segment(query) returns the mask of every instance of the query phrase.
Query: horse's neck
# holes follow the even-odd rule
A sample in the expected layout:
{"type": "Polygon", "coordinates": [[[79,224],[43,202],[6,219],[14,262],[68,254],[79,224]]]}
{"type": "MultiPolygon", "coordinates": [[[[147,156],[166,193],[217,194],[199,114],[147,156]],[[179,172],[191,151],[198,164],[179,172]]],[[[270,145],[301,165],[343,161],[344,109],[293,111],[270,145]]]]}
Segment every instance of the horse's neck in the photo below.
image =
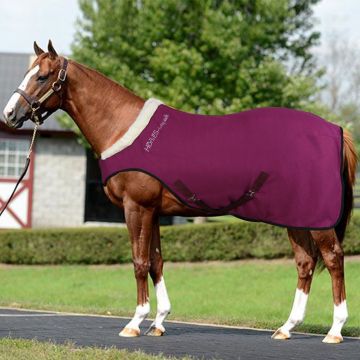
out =
{"type": "Polygon", "coordinates": [[[71,61],[68,68],[67,83],[66,92],[62,108],[71,116],[78,126],[95,152],[99,155],[109,147],[125,133],[136,118],[144,104],[144,100],[97,72],[75,62],[71,61]]]}

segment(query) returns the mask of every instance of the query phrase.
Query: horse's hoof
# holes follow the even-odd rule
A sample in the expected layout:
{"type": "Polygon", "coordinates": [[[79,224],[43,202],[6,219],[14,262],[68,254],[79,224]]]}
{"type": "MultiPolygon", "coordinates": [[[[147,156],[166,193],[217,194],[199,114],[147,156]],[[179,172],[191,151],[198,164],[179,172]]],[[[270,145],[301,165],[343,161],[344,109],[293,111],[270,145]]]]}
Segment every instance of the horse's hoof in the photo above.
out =
{"type": "Polygon", "coordinates": [[[136,337],[140,336],[140,330],[138,329],[129,328],[125,327],[119,334],[119,336],[124,337],[136,337]]]}
{"type": "Polygon", "coordinates": [[[340,335],[341,336],[330,335],[332,334],[327,334],[325,338],[324,338],[322,342],[324,343],[331,344],[338,344],[342,342],[343,341],[343,337],[340,335]]]}
{"type": "Polygon", "coordinates": [[[164,331],[160,330],[162,329],[157,328],[154,326],[150,326],[150,327],[145,333],[145,335],[150,336],[162,336],[164,335],[164,331]]]}
{"type": "Polygon", "coordinates": [[[280,340],[287,340],[291,338],[290,333],[285,333],[280,327],[279,329],[275,331],[275,332],[272,336],[271,338],[273,339],[280,340]]]}

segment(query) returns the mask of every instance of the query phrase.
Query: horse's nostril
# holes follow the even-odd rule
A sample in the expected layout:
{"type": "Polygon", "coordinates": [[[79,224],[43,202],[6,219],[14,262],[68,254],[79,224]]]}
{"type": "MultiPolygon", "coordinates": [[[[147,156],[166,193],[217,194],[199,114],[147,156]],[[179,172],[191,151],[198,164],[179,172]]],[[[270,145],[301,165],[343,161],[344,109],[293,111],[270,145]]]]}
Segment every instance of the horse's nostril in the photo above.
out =
{"type": "Polygon", "coordinates": [[[15,112],[13,107],[11,110],[10,108],[7,112],[6,117],[10,120],[12,120],[14,118],[15,112]]]}

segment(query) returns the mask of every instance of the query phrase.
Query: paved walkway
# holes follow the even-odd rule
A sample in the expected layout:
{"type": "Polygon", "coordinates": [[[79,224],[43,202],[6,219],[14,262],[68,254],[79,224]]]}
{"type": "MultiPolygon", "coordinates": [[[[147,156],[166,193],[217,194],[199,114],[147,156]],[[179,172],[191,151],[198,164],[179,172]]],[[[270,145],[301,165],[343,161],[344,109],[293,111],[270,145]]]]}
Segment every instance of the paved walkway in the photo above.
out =
{"type": "MultiPolygon", "coordinates": [[[[119,337],[118,332],[129,321],[123,318],[77,315],[46,312],[23,311],[6,309],[0,309],[0,337],[8,337],[30,339],[36,339],[42,341],[50,340],[57,343],[62,343],[69,340],[80,346],[114,347],[132,350],[139,349],[150,354],[162,353],[179,357],[187,355],[205,359],[226,359],[248,360],[277,359],[335,360],[344,359],[355,360],[360,359],[360,340],[346,338],[342,344],[336,345],[328,345],[321,342],[323,337],[312,335],[295,334],[290,341],[279,341],[271,340],[271,332],[267,331],[173,323],[167,321],[166,326],[167,331],[165,336],[158,338],[144,336],[129,339],[119,337]]],[[[144,330],[148,326],[149,322],[144,323],[144,330]]]]}

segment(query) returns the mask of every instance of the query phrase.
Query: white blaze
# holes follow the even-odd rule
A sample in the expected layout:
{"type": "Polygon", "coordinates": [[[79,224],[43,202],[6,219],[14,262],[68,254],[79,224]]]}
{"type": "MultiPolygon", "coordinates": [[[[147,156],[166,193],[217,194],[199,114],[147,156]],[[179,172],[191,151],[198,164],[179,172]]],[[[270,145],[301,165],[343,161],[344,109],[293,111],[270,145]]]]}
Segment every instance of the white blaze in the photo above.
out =
{"type": "MultiPolygon", "coordinates": [[[[4,109],[4,115],[5,119],[7,119],[9,114],[14,110],[17,103],[20,97],[20,93],[14,93],[11,97],[4,109]]],[[[20,84],[18,88],[24,91],[25,91],[28,84],[33,75],[37,73],[39,69],[39,65],[37,65],[27,73],[23,80],[20,84]]]]}

